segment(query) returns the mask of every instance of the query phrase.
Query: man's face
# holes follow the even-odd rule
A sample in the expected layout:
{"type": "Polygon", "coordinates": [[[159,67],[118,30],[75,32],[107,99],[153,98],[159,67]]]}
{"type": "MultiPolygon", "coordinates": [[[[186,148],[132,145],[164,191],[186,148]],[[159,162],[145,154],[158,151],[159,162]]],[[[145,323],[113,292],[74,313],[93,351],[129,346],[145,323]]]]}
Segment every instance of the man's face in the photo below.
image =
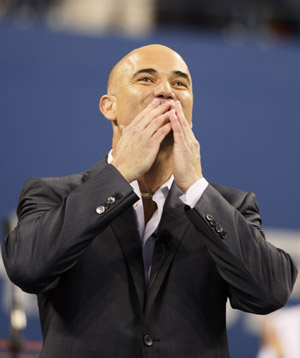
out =
{"type": "Polygon", "coordinates": [[[158,98],[162,101],[173,100],[179,100],[181,104],[187,121],[192,125],[192,118],[193,96],[191,78],[187,66],[181,57],[174,51],[166,47],[159,45],[150,45],[136,50],[131,53],[122,60],[116,69],[112,81],[111,92],[115,99],[115,113],[117,125],[128,125],[154,98],[158,98]]]}

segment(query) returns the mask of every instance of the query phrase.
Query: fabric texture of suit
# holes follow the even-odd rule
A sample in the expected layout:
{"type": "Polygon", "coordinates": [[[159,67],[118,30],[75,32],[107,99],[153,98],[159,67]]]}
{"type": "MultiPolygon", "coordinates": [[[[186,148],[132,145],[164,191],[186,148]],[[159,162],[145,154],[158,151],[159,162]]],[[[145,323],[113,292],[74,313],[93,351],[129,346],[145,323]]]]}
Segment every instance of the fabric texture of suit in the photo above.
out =
{"type": "Polygon", "coordinates": [[[182,194],[174,182],[165,204],[162,218],[158,228],[149,287],[145,285],[142,251],[132,204],[139,200],[129,183],[104,158],[86,173],[56,178],[30,179],[25,185],[21,194],[18,209],[19,225],[3,241],[2,250],[4,263],[10,278],[26,292],[37,293],[44,344],[40,357],[47,358],[118,358],[229,358],[225,320],[226,302],[229,297],[232,307],[264,315],[284,305],[292,289],[297,272],[288,254],[276,248],[266,241],[261,230],[261,222],[254,194],[214,184],[209,185],[194,209],[185,206],[178,197],[182,194]],[[103,212],[96,211],[101,205],[103,212]]]}

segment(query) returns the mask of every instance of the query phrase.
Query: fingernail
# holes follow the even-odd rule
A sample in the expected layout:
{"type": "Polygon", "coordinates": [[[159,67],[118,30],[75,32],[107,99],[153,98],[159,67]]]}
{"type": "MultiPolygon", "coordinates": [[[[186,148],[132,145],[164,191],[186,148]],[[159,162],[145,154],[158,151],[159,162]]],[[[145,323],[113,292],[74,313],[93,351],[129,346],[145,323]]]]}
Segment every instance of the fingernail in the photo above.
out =
{"type": "Polygon", "coordinates": [[[158,106],[160,104],[160,100],[157,98],[156,98],[151,102],[153,106],[158,106]]]}

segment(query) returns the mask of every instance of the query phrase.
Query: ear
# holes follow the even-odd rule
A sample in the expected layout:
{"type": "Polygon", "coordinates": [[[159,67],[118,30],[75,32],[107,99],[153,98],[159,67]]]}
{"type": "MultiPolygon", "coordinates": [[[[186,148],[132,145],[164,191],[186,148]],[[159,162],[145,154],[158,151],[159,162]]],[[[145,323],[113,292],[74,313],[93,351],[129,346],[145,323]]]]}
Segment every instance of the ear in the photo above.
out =
{"type": "Polygon", "coordinates": [[[99,102],[99,108],[104,117],[109,120],[114,121],[117,119],[116,116],[115,106],[116,104],[116,100],[114,96],[106,94],[102,96],[99,102]]]}

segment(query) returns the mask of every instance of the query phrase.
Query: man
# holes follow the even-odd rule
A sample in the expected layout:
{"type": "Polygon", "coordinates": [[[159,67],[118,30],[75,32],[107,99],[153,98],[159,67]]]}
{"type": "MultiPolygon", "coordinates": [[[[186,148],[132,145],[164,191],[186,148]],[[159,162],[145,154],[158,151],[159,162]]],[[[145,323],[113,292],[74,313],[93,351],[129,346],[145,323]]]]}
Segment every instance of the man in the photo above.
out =
{"type": "Polygon", "coordinates": [[[9,277],[24,290],[37,294],[44,342],[41,357],[166,358],[229,358],[225,322],[225,309],[227,297],[233,307],[249,312],[265,314],[284,305],[292,289],[297,272],[288,254],[266,242],[261,229],[261,222],[254,194],[207,182],[203,177],[200,156],[200,147],[192,132],[192,110],[193,102],[192,81],[187,65],[175,51],[160,45],[151,45],[134,50],[121,60],[113,69],[109,77],[107,94],[100,99],[100,111],[112,122],[113,132],[112,152],[86,173],[59,178],[33,178],[27,182],[21,194],[18,209],[19,225],[3,242],[3,258],[9,277]]]}

